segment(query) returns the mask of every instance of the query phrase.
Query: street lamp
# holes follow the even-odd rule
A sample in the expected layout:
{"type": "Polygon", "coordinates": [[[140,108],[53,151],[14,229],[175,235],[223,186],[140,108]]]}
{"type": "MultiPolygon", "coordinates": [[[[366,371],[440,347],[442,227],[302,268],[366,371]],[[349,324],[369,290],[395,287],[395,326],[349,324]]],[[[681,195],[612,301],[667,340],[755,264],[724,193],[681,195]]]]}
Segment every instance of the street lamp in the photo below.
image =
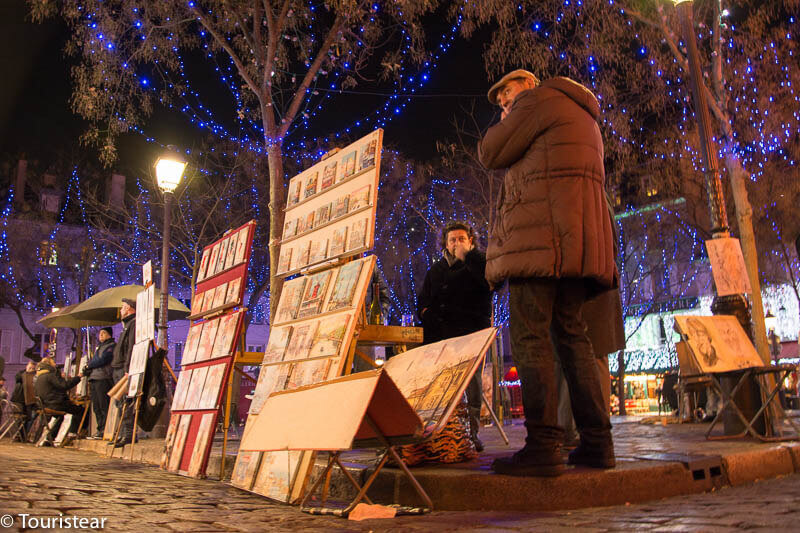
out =
{"type": "Polygon", "coordinates": [[[765,325],[768,332],[767,336],[771,354],[773,361],[778,365],[781,353],[781,348],[780,339],[775,330],[777,326],[778,318],[772,314],[771,310],[768,310],[765,316],[765,325]]]}
{"type": "Polygon", "coordinates": [[[173,146],[168,146],[166,150],[157,160],[155,164],[156,177],[158,186],[164,194],[165,205],[164,210],[164,220],[160,290],[161,292],[158,345],[165,350],[168,350],[167,324],[169,271],[169,254],[171,219],[171,214],[174,192],[181,180],[187,162],[173,146]]]}

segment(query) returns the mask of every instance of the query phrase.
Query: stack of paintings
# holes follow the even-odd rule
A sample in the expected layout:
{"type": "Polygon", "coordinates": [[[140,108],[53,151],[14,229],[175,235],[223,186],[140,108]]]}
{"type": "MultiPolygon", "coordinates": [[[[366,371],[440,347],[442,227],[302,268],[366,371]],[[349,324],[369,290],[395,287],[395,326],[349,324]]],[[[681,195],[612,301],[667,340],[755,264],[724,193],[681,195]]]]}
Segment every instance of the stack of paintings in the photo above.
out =
{"type": "Polygon", "coordinates": [[[190,320],[205,316],[205,320],[191,322],[184,347],[181,370],[173,397],[172,413],[160,466],[166,470],[194,477],[204,477],[222,400],[233,366],[234,355],[242,332],[245,309],[236,309],[241,306],[256,222],[252,221],[236,229],[230,230],[220,239],[205,248],[198,268],[197,285],[192,302],[190,320]]]}

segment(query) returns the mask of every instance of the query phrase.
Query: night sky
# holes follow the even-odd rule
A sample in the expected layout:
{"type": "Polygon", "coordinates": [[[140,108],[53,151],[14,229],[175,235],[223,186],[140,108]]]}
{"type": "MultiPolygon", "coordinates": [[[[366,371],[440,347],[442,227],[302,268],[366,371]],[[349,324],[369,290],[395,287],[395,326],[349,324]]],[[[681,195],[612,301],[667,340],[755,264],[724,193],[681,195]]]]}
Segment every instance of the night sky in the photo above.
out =
{"type": "MultiPolygon", "coordinates": [[[[47,156],[57,150],[74,153],[77,149],[85,158],[93,158],[96,154],[77,146],[76,140],[85,127],[85,123],[70,111],[70,65],[62,52],[68,29],[57,19],[38,25],[30,21],[25,0],[1,0],[0,5],[0,51],[5,79],[0,86],[0,153],[13,157],[23,153],[47,156]]],[[[435,142],[452,137],[452,119],[474,103],[481,122],[486,127],[494,118],[495,111],[485,99],[485,92],[489,85],[482,63],[479,44],[457,41],[432,73],[429,84],[421,91],[425,95],[413,99],[404,112],[386,126],[384,141],[387,146],[396,148],[414,159],[425,160],[436,157],[435,142]]],[[[314,133],[323,136],[361,118],[364,109],[372,110],[386,100],[382,96],[338,95],[328,101],[314,133]]],[[[143,130],[163,144],[173,143],[189,145],[201,138],[201,133],[181,115],[156,111],[143,130]]],[[[142,140],[141,136],[131,134],[120,140],[120,167],[142,167],[136,161],[155,148],[142,140]]],[[[428,28],[434,44],[450,25],[428,28]]],[[[366,85],[361,85],[353,90],[376,91],[366,85]]]]}

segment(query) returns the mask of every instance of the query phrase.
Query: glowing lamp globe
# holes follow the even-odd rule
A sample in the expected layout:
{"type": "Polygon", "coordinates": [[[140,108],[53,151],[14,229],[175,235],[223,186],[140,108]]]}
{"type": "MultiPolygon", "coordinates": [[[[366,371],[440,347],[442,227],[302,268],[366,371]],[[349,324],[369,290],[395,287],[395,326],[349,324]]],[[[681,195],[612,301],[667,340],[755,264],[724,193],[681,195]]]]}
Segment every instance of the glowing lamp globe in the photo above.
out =
{"type": "Polygon", "coordinates": [[[184,170],[186,166],[186,161],[176,152],[168,152],[161,156],[157,161],[155,165],[157,184],[162,191],[169,192],[173,192],[181,181],[184,170]]]}
{"type": "Polygon", "coordinates": [[[765,325],[768,332],[775,329],[777,325],[777,318],[769,309],[765,316],[765,325]]]}

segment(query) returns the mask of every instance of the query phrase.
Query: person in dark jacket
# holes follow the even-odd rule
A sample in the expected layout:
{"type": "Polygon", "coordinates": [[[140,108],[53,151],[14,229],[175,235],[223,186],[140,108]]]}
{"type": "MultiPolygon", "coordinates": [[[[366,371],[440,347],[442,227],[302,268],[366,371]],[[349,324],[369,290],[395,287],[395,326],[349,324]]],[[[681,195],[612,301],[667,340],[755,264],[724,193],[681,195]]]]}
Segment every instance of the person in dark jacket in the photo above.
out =
{"type": "MultiPolygon", "coordinates": [[[[52,358],[46,357],[37,366],[36,378],[34,386],[37,395],[41,400],[44,407],[51,409],[65,412],[73,415],[69,430],[70,437],[76,435],[85,409],[71,402],[68,395],[68,391],[77,385],[82,379],[78,376],[65,379],[58,370],[52,358]]],[[[50,432],[47,438],[51,443],[57,434],[60,424],[56,424],[50,432]]]]}
{"type": "Polygon", "coordinates": [[[17,373],[15,377],[15,386],[11,398],[12,403],[18,404],[19,408],[26,416],[25,430],[28,431],[34,420],[34,413],[36,406],[36,395],[34,389],[34,380],[36,373],[36,363],[29,361],[24,369],[17,373]]]}
{"type": "Polygon", "coordinates": [[[512,355],[520,377],[527,434],[525,446],[511,457],[498,458],[492,465],[494,472],[511,475],[558,476],[565,470],[561,453],[563,431],[557,420],[554,345],[561,358],[581,443],[569,454],[568,463],[600,468],[615,467],[610,418],[606,410],[592,347],[580,309],[592,294],[618,285],[611,225],[605,203],[604,149],[599,125],[600,105],[591,91],[571,79],[559,77],[541,82],[530,72],[520,69],[503,76],[488,92],[489,101],[502,107],[501,120],[487,130],[478,147],[479,160],[488,169],[506,169],[487,248],[487,280],[494,286],[509,280],[512,355]]]}
{"type": "MultiPolygon", "coordinates": [[[[120,313],[123,326],[123,330],[113,351],[112,364],[111,362],[113,382],[116,383],[127,374],[135,341],[135,333],[136,303],[134,299],[123,298],[120,313]]],[[[134,420],[133,403],[125,399],[117,402],[117,407],[121,410],[127,403],[120,433],[116,441],[110,443],[117,447],[121,447],[132,442],[134,420]]]]}
{"type": "MultiPolygon", "coordinates": [[[[442,231],[443,256],[435,262],[427,273],[417,301],[418,313],[423,325],[425,344],[475,332],[490,327],[490,289],[485,277],[486,257],[475,246],[475,235],[472,227],[462,222],[450,222],[442,231]]],[[[483,445],[478,436],[481,401],[481,376],[476,372],[467,389],[471,438],[478,452],[483,451],[483,445]]]]}
{"type": "Polygon", "coordinates": [[[105,427],[110,399],[108,393],[114,384],[111,365],[114,351],[116,345],[113,338],[113,331],[111,327],[103,327],[98,334],[99,344],[96,349],[93,356],[83,370],[83,375],[88,377],[93,408],[97,423],[97,431],[93,438],[102,438],[105,427]]]}

